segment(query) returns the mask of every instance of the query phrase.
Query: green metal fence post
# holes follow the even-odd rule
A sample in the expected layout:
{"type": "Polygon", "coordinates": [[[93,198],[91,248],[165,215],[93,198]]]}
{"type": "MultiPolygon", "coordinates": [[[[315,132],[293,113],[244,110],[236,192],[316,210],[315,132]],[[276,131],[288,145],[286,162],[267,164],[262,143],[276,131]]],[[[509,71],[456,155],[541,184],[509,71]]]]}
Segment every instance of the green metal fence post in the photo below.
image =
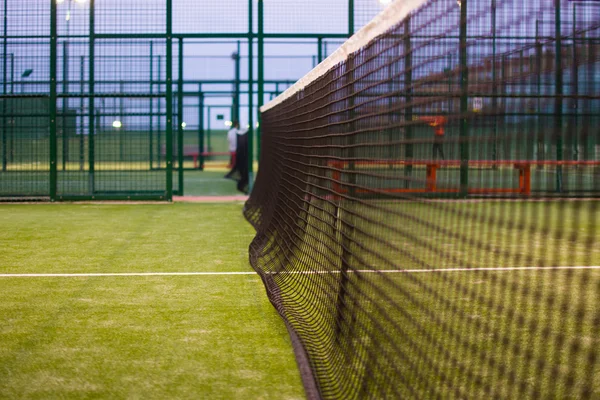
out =
{"type": "Polygon", "coordinates": [[[178,178],[179,182],[178,189],[178,195],[183,197],[184,193],[184,132],[183,124],[184,120],[183,115],[183,83],[184,75],[183,70],[184,66],[183,57],[184,52],[183,43],[183,38],[179,38],[178,43],[178,78],[177,95],[178,109],[177,107],[178,123],[178,178]]]}
{"type": "Polygon", "coordinates": [[[202,92],[202,84],[198,84],[198,90],[199,94],[198,99],[199,104],[198,119],[199,120],[198,127],[198,138],[199,160],[199,169],[204,171],[204,138],[205,134],[204,129],[204,96],[202,92]]]}
{"type": "MultiPolygon", "coordinates": [[[[84,171],[85,167],[85,137],[84,132],[85,118],[84,113],[85,107],[84,96],[80,97],[79,112],[80,116],[79,117],[80,121],[79,132],[79,167],[80,171],[84,171]]],[[[85,91],[84,87],[85,75],[85,56],[80,56],[80,82],[79,89],[82,95],[85,91]]]]}
{"type": "MultiPolygon", "coordinates": [[[[258,48],[258,102],[257,106],[260,110],[264,103],[264,5],[263,0],[258,0],[258,19],[259,17],[257,42],[258,48]]],[[[257,159],[260,160],[261,150],[261,115],[259,112],[258,117],[258,126],[256,130],[256,143],[257,159]]]]}
{"type": "Polygon", "coordinates": [[[55,202],[57,194],[57,138],[56,134],[57,116],[57,54],[58,50],[57,29],[57,5],[55,1],[51,1],[51,8],[50,35],[50,101],[49,107],[50,117],[50,186],[50,200],[55,202]]]}
{"type": "MultiPolygon", "coordinates": [[[[412,85],[412,53],[411,32],[410,28],[411,24],[411,15],[409,14],[404,22],[404,45],[403,43],[405,57],[404,58],[404,75],[405,101],[406,105],[405,112],[405,125],[406,123],[405,134],[407,143],[405,146],[405,160],[412,161],[413,157],[413,146],[411,142],[413,135],[413,128],[412,123],[413,117],[412,96],[413,92],[412,85]]],[[[407,178],[405,181],[405,188],[411,188],[411,179],[413,167],[409,162],[405,166],[405,175],[407,178]]]]}
{"type": "Polygon", "coordinates": [[[497,77],[496,54],[497,49],[496,32],[496,0],[491,0],[492,36],[492,94],[493,124],[493,131],[492,154],[492,160],[497,161],[498,159],[497,147],[498,135],[498,121],[497,114],[498,100],[497,93],[498,95],[497,77]]]}
{"type": "MultiPolygon", "coordinates": [[[[562,126],[563,120],[563,83],[562,60],[562,40],[561,17],[561,0],[555,0],[555,86],[555,92],[556,96],[555,101],[555,121],[554,125],[556,145],[556,157],[557,161],[563,161],[563,130],[562,126]]],[[[556,192],[562,192],[562,166],[558,164],[556,174],[556,192]]]]}
{"type": "Polygon", "coordinates": [[[63,78],[62,87],[63,94],[62,105],[62,127],[61,131],[62,147],[62,170],[65,171],[67,166],[68,150],[69,141],[67,132],[68,118],[67,114],[68,106],[68,99],[66,96],[69,90],[68,82],[69,68],[68,64],[69,50],[68,37],[63,43],[63,61],[62,80],[63,78]]]}
{"type": "MultiPolygon", "coordinates": [[[[159,170],[162,166],[162,156],[161,152],[162,148],[162,106],[160,96],[157,100],[158,109],[157,116],[157,141],[158,163],[159,170]]],[[[157,68],[157,72],[158,80],[157,78],[158,88],[158,92],[159,96],[162,92],[162,56],[158,54],[157,59],[158,63],[157,68]]]]}
{"type": "MultiPolygon", "coordinates": [[[[150,55],[149,75],[150,81],[150,85],[149,90],[150,94],[149,105],[149,158],[150,170],[154,169],[153,168],[154,147],[153,140],[153,135],[154,113],[153,115],[154,107],[153,89],[154,85],[154,50],[153,41],[150,41],[150,47],[149,51],[150,55]]],[[[159,155],[160,158],[160,152],[159,155]]]]}
{"type": "Polygon", "coordinates": [[[467,114],[468,112],[468,66],[467,41],[467,8],[468,0],[462,0],[460,4],[460,40],[459,44],[460,48],[460,87],[461,91],[460,110],[461,117],[460,120],[460,157],[461,161],[460,168],[460,196],[465,198],[468,194],[469,172],[469,147],[468,142],[469,130],[467,114]]]}
{"type": "MultiPolygon", "coordinates": [[[[9,110],[9,114],[11,117],[11,121],[8,134],[9,140],[9,163],[14,162],[15,140],[15,131],[14,133],[15,125],[15,117],[14,113],[15,111],[12,105],[9,110]]],[[[14,71],[14,53],[10,53],[11,63],[11,72],[10,83],[11,81],[10,93],[14,95],[14,84],[15,80],[14,71]]]]}
{"type": "MultiPolygon", "coordinates": [[[[536,85],[537,104],[536,106],[537,112],[541,112],[541,106],[542,62],[543,62],[542,55],[542,47],[540,39],[539,20],[536,19],[535,29],[536,41],[536,71],[535,75],[536,85]]],[[[536,124],[535,130],[536,134],[535,138],[536,142],[537,154],[536,159],[539,161],[545,159],[545,146],[546,144],[544,135],[542,133],[542,125],[540,122],[540,117],[535,118],[536,124]]]]}
{"type": "Polygon", "coordinates": [[[212,151],[211,146],[211,133],[212,129],[211,124],[211,117],[212,107],[208,105],[207,109],[207,113],[208,121],[206,141],[207,151],[209,153],[212,151]]]}
{"type": "Polygon", "coordinates": [[[88,184],[89,188],[89,193],[93,196],[95,192],[95,133],[96,123],[99,123],[96,117],[95,104],[95,0],[90,0],[89,29],[89,58],[88,75],[89,83],[89,121],[88,126],[89,130],[88,137],[88,146],[89,180],[88,184]]]}
{"type": "MultiPolygon", "coordinates": [[[[582,125],[582,138],[584,142],[584,159],[587,161],[597,161],[596,152],[596,145],[599,135],[593,131],[594,127],[593,125],[592,102],[590,101],[585,101],[584,105],[582,125]]],[[[586,94],[590,94],[597,93],[596,88],[596,81],[594,78],[594,63],[591,61],[596,59],[596,48],[600,46],[594,44],[593,35],[586,39],[586,35],[583,35],[585,45],[582,50],[585,49],[586,54],[584,58],[587,65],[585,72],[585,79],[588,83],[588,87],[586,87],[586,94]]]]}
{"type": "Polygon", "coordinates": [[[569,144],[571,148],[572,160],[579,160],[579,155],[578,124],[578,103],[579,89],[578,62],[579,64],[576,38],[577,34],[577,12],[576,14],[577,4],[573,3],[572,42],[572,87],[571,96],[574,96],[571,102],[572,128],[568,130],[569,144]]]}
{"type": "MultiPolygon", "coordinates": [[[[124,100],[122,96],[118,98],[119,102],[119,120],[122,125],[120,128],[117,128],[117,132],[119,145],[119,161],[122,162],[124,161],[124,145],[123,130],[128,128],[126,124],[124,124],[124,100]]],[[[124,84],[123,80],[120,80],[119,85],[119,91],[122,95],[124,92],[124,84]]]]}
{"type": "MultiPolygon", "coordinates": [[[[4,0],[4,25],[3,32],[4,36],[3,45],[3,94],[7,95],[7,82],[8,76],[7,72],[8,64],[8,54],[7,31],[8,17],[7,0],[4,0]]],[[[2,114],[2,171],[7,171],[7,166],[8,162],[7,155],[7,101],[5,97],[2,102],[3,109],[2,114]]]]}
{"type": "Polygon", "coordinates": [[[318,47],[317,58],[318,64],[322,62],[323,60],[323,39],[324,38],[320,37],[318,39],[318,47]]]}
{"type": "MultiPolygon", "coordinates": [[[[254,42],[253,33],[253,0],[248,0],[248,13],[249,17],[248,38],[248,105],[249,112],[248,117],[249,128],[248,133],[248,154],[249,192],[252,190],[254,178],[253,165],[254,146],[253,142],[254,128],[254,88],[253,73],[254,55],[253,46],[254,42]]],[[[263,22],[259,20],[259,26],[263,22]]]]}
{"type": "Polygon", "coordinates": [[[240,121],[240,82],[241,78],[240,76],[241,52],[240,41],[237,41],[237,52],[233,55],[235,66],[234,71],[235,77],[234,86],[234,90],[232,116],[232,121],[240,121]]]}
{"type": "Polygon", "coordinates": [[[173,54],[172,43],[172,0],[167,0],[166,4],[167,9],[166,12],[166,96],[166,162],[167,166],[166,171],[166,199],[171,202],[173,194],[173,167],[172,163],[173,155],[173,85],[172,79],[173,73],[172,69],[173,65],[172,58],[173,54]]]}
{"type": "Polygon", "coordinates": [[[354,0],[348,0],[348,35],[349,37],[353,35],[354,33],[354,25],[355,25],[354,21],[355,13],[354,0]]]}

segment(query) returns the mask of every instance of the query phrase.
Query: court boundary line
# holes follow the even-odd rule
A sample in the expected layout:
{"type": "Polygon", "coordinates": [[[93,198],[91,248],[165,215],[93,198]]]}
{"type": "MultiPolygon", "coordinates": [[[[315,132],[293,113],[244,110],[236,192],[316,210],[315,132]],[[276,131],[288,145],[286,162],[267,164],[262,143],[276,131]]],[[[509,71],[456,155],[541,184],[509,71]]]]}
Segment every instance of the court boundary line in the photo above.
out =
{"type": "MultiPolygon", "coordinates": [[[[224,276],[247,275],[259,275],[255,272],[233,272],[150,272],[128,273],[46,273],[0,274],[0,278],[31,278],[74,277],[131,277],[160,276],[224,276]]],[[[548,267],[502,267],[480,268],[458,268],[436,269],[417,269],[395,270],[351,270],[347,273],[379,273],[384,274],[427,273],[477,272],[538,271],[546,270],[550,271],[563,270],[600,270],[600,266],[550,266],[548,267]]],[[[266,272],[265,275],[292,274],[340,274],[341,271],[282,271],[278,272],[266,272]]]]}

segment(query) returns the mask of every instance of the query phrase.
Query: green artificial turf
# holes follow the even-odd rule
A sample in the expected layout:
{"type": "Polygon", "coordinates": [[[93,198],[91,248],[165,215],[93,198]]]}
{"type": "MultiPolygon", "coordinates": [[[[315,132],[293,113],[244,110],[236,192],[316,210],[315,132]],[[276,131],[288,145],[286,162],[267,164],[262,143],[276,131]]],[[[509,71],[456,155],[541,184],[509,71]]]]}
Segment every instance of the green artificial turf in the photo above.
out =
{"type": "MultiPolygon", "coordinates": [[[[267,299],[260,278],[255,275],[202,275],[198,276],[155,276],[0,278],[0,398],[127,398],[296,399],[304,396],[287,331],[282,321],[267,299]]],[[[241,214],[241,203],[232,204],[116,205],[6,205],[0,207],[0,274],[15,273],[230,272],[251,272],[247,259],[247,247],[254,233],[241,214]]]]}
{"type": "Polygon", "coordinates": [[[236,182],[230,179],[225,179],[224,176],[228,171],[226,169],[212,170],[208,170],[202,171],[184,171],[184,196],[217,196],[240,195],[243,193],[237,191],[236,182]]]}

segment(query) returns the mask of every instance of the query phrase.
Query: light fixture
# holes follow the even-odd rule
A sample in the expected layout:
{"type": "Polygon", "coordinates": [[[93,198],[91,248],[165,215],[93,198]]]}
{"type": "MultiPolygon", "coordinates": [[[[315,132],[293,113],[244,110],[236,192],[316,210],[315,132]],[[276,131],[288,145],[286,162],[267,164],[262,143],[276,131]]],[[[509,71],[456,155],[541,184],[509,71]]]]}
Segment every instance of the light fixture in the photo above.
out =
{"type": "Polygon", "coordinates": [[[187,126],[186,122],[182,122],[181,125],[182,129],[185,129],[187,126]]]}
{"type": "Polygon", "coordinates": [[[112,126],[117,129],[121,128],[122,126],[122,125],[121,121],[117,120],[115,120],[114,122],[113,120],[112,126]]]}
{"type": "Polygon", "coordinates": [[[65,1],[63,0],[56,0],[57,5],[58,4],[61,4],[65,1]]]}
{"type": "Polygon", "coordinates": [[[386,6],[390,4],[393,0],[379,0],[379,3],[382,5],[386,6]]]}

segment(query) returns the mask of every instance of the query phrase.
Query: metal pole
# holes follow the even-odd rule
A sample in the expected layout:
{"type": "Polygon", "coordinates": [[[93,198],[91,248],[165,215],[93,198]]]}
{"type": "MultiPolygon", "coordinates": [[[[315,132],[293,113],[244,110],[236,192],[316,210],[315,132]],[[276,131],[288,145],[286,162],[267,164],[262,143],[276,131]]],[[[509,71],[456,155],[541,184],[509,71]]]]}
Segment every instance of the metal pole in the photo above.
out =
{"type": "MultiPolygon", "coordinates": [[[[563,161],[563,131],[562,127],[563,119],[562,112],[563,104],[563,84],[562,61],[562,40],[561,17],[561,0],[555,0],[555,87],[555,92],[556,96],[555,101],[555,124],[554,124],[556,143],[556,157],[557,161],[563,161]]],[[[556,173],[556,192],[562,192],[562,166],[558,165],[556,173]]]]}
{"type": "Polygon", "coordinates": [[[173,155],[173,96],[172,77],[173,73],[172,69],[173,65],[172,60],[173,55],[172,40],[172,0],[166,0],[166,35],[167,33],[166,42],[166,115],[167,119],[166,132],[166,161],[167,165],[166,172],[166,198],[168,201],[172,201],[173,189],[172,157],[173,155]]]}
{"type": "Polygon", "coordinates": [[[178,105],[177,103],[178,125],[178,143],[177,141],[178,149],[178,196],[184,196],[184,142],[183,121],[184,123],[183,114],[183,83],[184,75],[183,70],[184,66],[183,59],[183,38],[179,38],[178,43],[178,74],[177,97],[178,105]]]}
{"type": "MultiPolygon", "coordinates": [[[[84,112],[85,106],[83,96],[80,99],[79,121],[80,119],[79,130],[79,163],[80,171],[83,171],[85,167],[85,149],[84,126],[84,112]]],[[[80,55],[80,93],[83,94],[85,90],[84,88],[85,72],[84,70],[85,66],[85,57],[80,55]]]]}
{"type": "Polygon", "coordinates": [[[212,149],[211,148],[211,114],[212,108],[213,107],[209,106],[206,108],[208,109],[208,113],[207,117],[208,117],[207,141],[206,146],[207,144],[207,152],[210,153],[212,149]]]}
{"type": "MultiPolygon", "coordinates": [[[[412,53],[411,32],[410,28],[411,24],[411,17],[409,13],[404,22],[404,45],[403,43],[405,57],[404,58],[405,101],[406,105],[405,112],[405,122],[406,126],[405,131],[405,135],[407,142],[405,149],[405,161],[412,161],[413,157],[413,146],[410,142],[413,136],[413,132],[412,121],[413,117],[412,98],[412,53]]],[[[407,178],[405,181],[405,188],[410,188],[411,184],[410,179],[413,168],[412,164],[405,164],[405,175],[407,178]]]]}
{"type": "MultiPolygon", "coordinates": [[[[7,95],[7,82],[8,78],[7,76],[8,50],[7,46],[8,46],[7,30],[8,16],[7,4],[7,0],[4,0],[4,25],[3,56],[3,94],[7,95]]],[[[7,171],[7,166],[8,162],[7,155],[7,99],[5,98],[2,102],[3,107],[2,130],[2,171],[7,171]]]]}
{"type": "MultiPolygon", "coordinates": [[[[258,18],[259,18],[257,43],[258,45],[258,103],[257,105],[260,110],[264,103],[264,5],[263,0],[258,0],[258,18]]],[[[259,112],[258,117],[258,126],[256,130],[256,141],[257,159],[260,160],[261,150],[261,115],[259,112]]]]}
{"type": "Polygon", "coordinates": [[[89,120],[88,125],[89,129],[88,138],[88,142],[89,184],[89,192],[92,196],[95,192],[95,132],[96,124],[100,120],[96,120],[95,101],[95,16],[95,0],[90,0],[89,31],[89,68],[88,66],[89,74],[88,78],[89,82],[89,120]]]}
{"type": "Polygon", "coordinates": [[[240,45],[240,41],[237,41],[237,51],[234,56],[235,69],[234,73],[235,77],[234,90],[234,97],[232,115],[232,121],[240,121],[240,58],[241,60],[240,53],[241,50],[240,45]]]}
{"type": "MultiPolygon", "coordinates": [[[[119,97],[119,120],[122,125],[118,130],[119,154],[119,161],[122,162],[124,161],[124,153],[123,132],[124,128],[125,130],[124,117],[124,110],[123,97],[119,97]]],[[[124,83],[122,80],[119,82],[120,92],[121,94],[124,93],[124,83]]]]}
{"type": "Polygon", "coordinates": [[[320,37],[318,39],[318,51],[317,55],[318,63],[321,63],[323,60],[323,39],[324,38],[320,37]]]}
{"type": "Polygon", "coordinates": [[[497,145],[498,137],[498,131],[497,104],[498,100],[497,96],[498,92],[497,78],[496,55],[497,48],[496,39],[496,0],[492,0],[492,37],[493,45],[492,54],[492,98],[493,120],[494,120],[493,127],[492,157],[492,160],[497,161],[498,159],[497,145]]]}
{"type": "Polygon", "coordinates": [[[57,39],[57,5],[55,1],[51,1],[50,52],[50,102],[49,106],[50,116],[50,200],[55,202],[57,193],[57,156],[56,139],[57,97],[57,48],[58,44],[57,39]]]}
{"type": "MultiPolygon", "coordinates": [[[[149,159],[150,170],[154,169],[153,168],[153,159],[154,155],[153,142],[153,131],[154,117],[153,113],[154,105],[154,98],[152,97],[154,84],[154,70],[153,72],[154,64],[153,60],[154,58],[153,51],[154,53],[153,45],[153,41],[150,41],[150,63],[149,67],[150,83],[150,89],[149,110],[149,159]]],[[[160,151],[159,153],[159,159],[160,157],[160,151]]]]}
{"type": "MultiPolygon", "coordinates": [[[[248,164],[249,184],[248,191],[251,192],[253,185],[253,153],[254,117],[254,87],[253,76],[254,70],[253,66],[254,62],[253,49],[253,0],[248,0],[249,14],[248,45],[248,56],[249,60],[248,65],[248,106],[249,110],[248,119],[249,123],[248,138],[248,164]]],[[[258,25],[260,26],[262,22],[259,17],[258,25]]]]}
{"type": "Polygon", "coordinates": [[[468,137],[469,137],[467,113],[468,113],[468,66],[467,43],[467,14],[468,0],[461,0],[460,25],[460,37],[459,48],[460,58],[460,87],[461,91],[460,110],[461,117],[460,122],[460,156],[461,160],[460,169],[460,196],[465,198],[468,194],[469,160],[469,148],[468,137]]]}
{"type": "MultiPolygon", "coordinates": [[[[542,55],[542,46],[540,42],[539,20],[536,20],[535,30],[536,32],[536,79],[537,111],[540,112],[541,104],[541,99],[542,55]]],[[[535,118],[536,126],[535,130],[536,134],[537,160],[539,161],[545,159],[545,135],[541,134],[540,123],[540,117],[535,118]]],[[[537,168],[541,168],[541,164],[540,166],[537,168]]]]}
{"type": "Polygon", "coordinates": [[[198,137],[199,159],[199,169],[202,170],[204,169],[204,134],[205,136],[204,129],[204,96],[202,92],[202,84],[199,84],[198,87],[199,95],[198,100],[199,104],[198,119],[199,120],[198,125],[198,137]]]}
{"type": "MultiPolygon", "coordinates": [[[[158,168],[160,169],[162,166],[162,130],[162,105],[160,97],[157,100],[158,109],[157,118],[157,146],[159,155],[158,160],[158,168]]],[[[160,95],[162,92],[162,56],[158,54],[158,63],[157,67],[158,79],[158,94],[160,95]]],[[[165,148],[165,158],[166,156],[166,146],[165,148]]]]}
{"type": "MultiPolygon", "coordinates": [[[[16,117],[14,114],[15,110],[14,109],[14,103],[12,103],[9,112],[11,117],[9,127],[9,139],[10,143],[9,154],[9,163],[15,162],[14,161],[15,132],[14,134],[15,122],[16,117]]],[[[10,53],[11,63],[11,76],[10,80],[11,84],[10,93],[14,95],[14,83],[15,79],[14,72],[14,53],[10,53]]]]}
{"type": "Polygon", "coordinates": [[[576,15],[577,4],[573,2],[573,22],[572,33],[573,37],[572,41],[573,45],[572,55],[573,59],[572,62],[572,87],[573,87],[571,95],[573,96],[571,107],[572,119],[573,128],[569,130],[570,145],[572,148],[572,160],[579,160],[578,141],[578,100],[579,90],[578,67],[578,57],[576,35],[577,35],[576,22],[577,22],[576,15]]]}
{"type": "Polygon", "coordinates": [[[349,37],[353,35],[354,33],[354,0],[348,0],[348,35],[349,37]]]}
{"type": "MultiPolygon", "coordinates": [[[[62,103],[62,131],[62,170],[65,171],[67,162],[68,154],[68,149],[69,141],[67,129],[68,117],[68,98],[63,96],[62,103]]],[[[69,56],[68,47],[68,37],[63,44],[63,83],[62,87],[63,91],[63,95],[67,95],[69,90],[68,83],[68,74],[69,76],[68,61],[69,56]]],[[[67,21],[67,28],[69,25],[67,21]]]]}

